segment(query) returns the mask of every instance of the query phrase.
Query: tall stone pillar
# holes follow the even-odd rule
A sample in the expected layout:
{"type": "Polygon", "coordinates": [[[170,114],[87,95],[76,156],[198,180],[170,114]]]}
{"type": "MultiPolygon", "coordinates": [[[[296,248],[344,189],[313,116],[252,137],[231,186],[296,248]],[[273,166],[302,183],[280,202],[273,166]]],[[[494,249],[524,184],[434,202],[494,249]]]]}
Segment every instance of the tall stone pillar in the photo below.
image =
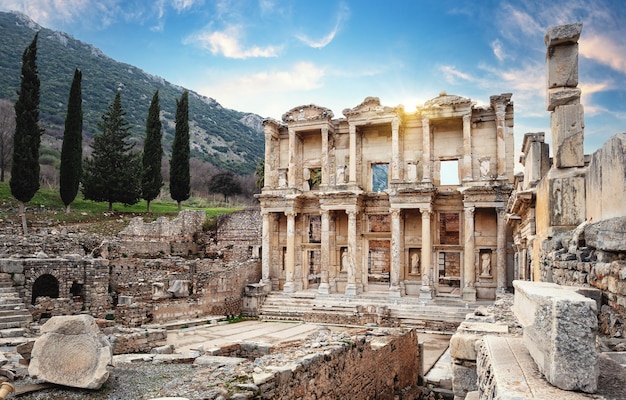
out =
{"type": "Polygon", "coordinates": [[[289,129],[288,134],[289,132],[289,155],[288,178],[288,187],[293,189],[296,185],[296,166],[298,165],[297,160],[296,147],[297,149],[297,137],[294,129],[289,129]]]}
{"type": "Polygon", "coordinates": [[[422,118],[423,144],[423,177],[422,182],[431,182],[431,149],[430,126],[430,120],[427,118],[422,118]]]}
{"type": "Polygon", "coordinates": [[[401,167],[402,163],[400,153],[399,127],[399,119],[395,118],[392,122],[392,154],[391,173],[391,177],[392,181],[398,181],[402,179],[401,174],[401,167]]]}
{"type": "Polygon", "coordinates": [[[432,298],[432,292],[433,288],[431,287],[432,275],[432,250],[431,227],[431,216],[432,212],[430,208],[420,208],[422,216],[422,245],[421,249],[422,271],[422,285],[420,289],[420,299],[428,300],[432,298]]]}
{"type": "Polygon", "coordinates": [[[400,217],[401,213],[401,209],[391,209],[391,257],[390,280],[390,284],[389,293],[391,297],[401,297],[402,293],[400,285],[400,281],[401,269],[403,265],[402,248],[402,243],[401,221],[400,217]]]}
{"type": "Polygon", "coordinates": [[[286,281],[282,290],[286,293],[293,293],[295,290],[294,280],[295,270],[295,218],[296,214],[293,210],[285,213],[287,217],[287,238],[286,261],[285,269],[286,275],[286,281]]]}
{"type": "Polygon", "coordinates": [[[351,123],[349,126],[349,184],[354,185],[357,183],[356,176],[357,167],[356,130],[356,125],[351,123]]]}
{"type": "Polygon", "coordinates": [[[262,276],[261,283],[269,284],[271,285],[270,273],[271,257],[271,222],[272,214],[266,211],[262,211],[262,276]]]}
{"type": "Polygon", "coordinates": [[[462,294],[463,300],[470,301],[476,301],[475,274],[475,242],[474,219],[475,207],[469,206],[464,208],[465,213],[464,234],[464,275],[464,285],[462,294]]]}
{"type": "Polygon", "coordinates": [[[471,114],[463,115],[463,176],[462,181],[472,181],[473,177],[472,170],[472,150],[471,127],[471,114]]]}
{"type": "Polygon", "coordinates": [[[322,147],[321,152],[321,169],[322,167],[321,174],[322,174],[321,179],[321,185],[326,187],[329,183],[329,179],[330,175],[328,157],[328,134],[329,132],[328,127],[322,127],[321,130],[322,147]]]}
{"type": "Polygon", "coordinates": [[[264,120],[265,149],[264,166],[265,164],[264,173],[264,187],[275,188],[278,183],[278,160],[277,153],[274,149],[275,142],[278,137],[278,123],[272,119],[264,120]]]}
{"type": "Polygon", "coordinates": [[[347,210],[348,218],[348,238],[347,263],[346,267],[347,271],[347,283],[345,291],[345,296],[356,296],[357,294],[356,276],[357,272],[356,258],[357,250],[356,252],[357,244],[356,222],[357,210],[347,210]]]}
{"type": "Polygon", "coordinates": [[[496,260],[497,282],[497,291],[501,293],[506,291],[507,287],[506,266],[506,233],[505,210],[504,208],[497,208],[497,241],[496,260]]]}
{"type": "Polygon", "coordinates": [[[505,119],[506,111],[506,104],[499,102],[495,106],[496,124],[496,131],[497,135],[496,140],[497,168],[497,174],[498,178],[505,178],[506,174],[506,150],[505,141],[507,128],[505,119]]]}
{"type": "Polygon", "coordinates": [[[327,210],[322,210],[321,215],[321,280],[318,289],[318,295],[328,295],[330,291],[329,279],[330,251],[330,212],[327,210]]]}

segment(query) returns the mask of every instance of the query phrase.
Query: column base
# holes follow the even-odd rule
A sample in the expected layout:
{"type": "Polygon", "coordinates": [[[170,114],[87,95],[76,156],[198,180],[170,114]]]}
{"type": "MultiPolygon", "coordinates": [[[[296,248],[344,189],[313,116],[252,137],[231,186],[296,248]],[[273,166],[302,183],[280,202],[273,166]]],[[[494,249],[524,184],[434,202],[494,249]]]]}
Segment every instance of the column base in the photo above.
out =
{"type": "Polygon", "coordinates": [[[476,300],[476,296],[477,290],[473,287],[464,287],[462,293],[462,298],[464,301],[468,301],[475,302],[476,300]]]}
{"type": "Polygon", "coordinates": [[[295,287],[294,282],[286,282],[283,286],[283,292],[286,293],[294,293],[295,291],[295,287]]]}
{"type": "Polygon", "coordinates": [[[389,289],[389,296],[392,298],[401,298],[402,296],[402,291],[399,285],[391,285],[389,289]]]}
{"type": "Polygon", "coordinates": [[[345,296],[348,297],[356,297],[357,295],[357,288],[356,284],[352,283],[353,284],[347,284],[345,288],[345,296]]]}
{"type": "Polygon", "coordinates": [[[427,287],[422,286],[420,289],[419,295],[419,299],[422,300],[431,300],[433,299],[432,292],[432,288],[429,286],[425,286],[427,287]]]}
{"type": "Polygon", "coordinates": [[[320,283],[319,287],[318,288],[318,293],[316,294],[320,295],[325,296],[330,294],[330,285],[327,283],[320,283]]]}

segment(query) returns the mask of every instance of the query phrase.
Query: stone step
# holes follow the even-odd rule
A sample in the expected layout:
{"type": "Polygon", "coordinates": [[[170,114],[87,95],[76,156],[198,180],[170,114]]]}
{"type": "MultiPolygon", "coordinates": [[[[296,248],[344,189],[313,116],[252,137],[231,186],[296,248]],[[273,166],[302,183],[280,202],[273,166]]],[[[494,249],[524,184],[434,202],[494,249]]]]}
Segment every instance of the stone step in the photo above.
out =
{"type": "Polygon", "coordinates": [[[0,316],[0,323],[19,322],[30,321],[32,318],[30,314],[31,313],[25,312],[27,313],[22,313],[18,314],[16,313],[9,315],[0,316]]]}
{"type": "Polygon", "coordinates": [[[31,316],[30,312],[25,309],[22,308],[18,309],[0,309],[0,317],[9,316],[16,316],[20,315],[27,316],[31,316]]]}
{"type": "Polygon", "coordinates": [[[0,310],[18,310],[25,309],[24,305],[21,301],[21,299],[15,299],[20,301],[9,302],[5,303],[0,303],[0,310]]]}
{"type": "Polygon", "coordinates": [[[12,286],[12,284],[8,286],[3,286],[5,285],[0,284],[0,296],[10,293],[17,293],[16,289],[12,286]]]}
{"type": "Polygon", "coordinates": [[[31,322],[29,321],[12,321],[10,322],[0,322],[0,330],[8,329],[13,328],[21,328],[26,326],[31,322]]]}
{"type": "Polygon", "coordinates": [[[17,328],[12,328],[4,329],[0,330],[0,338],[6,338],[23,337],[27,332],[25,328],[21,327],[17,328]]]}

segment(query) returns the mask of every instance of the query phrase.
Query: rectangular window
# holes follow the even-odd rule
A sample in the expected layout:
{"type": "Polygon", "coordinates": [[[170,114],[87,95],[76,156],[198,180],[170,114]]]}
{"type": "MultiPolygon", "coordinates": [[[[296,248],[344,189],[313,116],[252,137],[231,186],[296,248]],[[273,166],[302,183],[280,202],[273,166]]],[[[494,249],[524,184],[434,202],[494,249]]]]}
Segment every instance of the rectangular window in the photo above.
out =
{"type": "Polygon", "coordinates": [[[440,185],[460,185],[459,176],[459,171],[458,160],[446,160],[440,162],[440,185]]]}
{"type": "Polygon", "coordinates": [[[388,187],[388,183],[389,163],[379,163],[375,164],[372,164],[372,192],[380,192],[386,190],[388,187]]]}

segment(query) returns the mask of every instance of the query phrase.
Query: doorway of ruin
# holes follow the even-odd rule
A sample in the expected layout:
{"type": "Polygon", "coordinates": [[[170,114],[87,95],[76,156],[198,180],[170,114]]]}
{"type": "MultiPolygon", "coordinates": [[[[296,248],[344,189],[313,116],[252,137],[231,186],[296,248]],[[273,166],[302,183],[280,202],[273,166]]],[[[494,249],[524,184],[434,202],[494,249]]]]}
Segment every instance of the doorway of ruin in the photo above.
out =
{"type": "Polygon", "coordinates": [[[368,247],[368,258],[367,262],[368,278],[368,287],[370,291],[383,290],[388,290],[390,279],[390,268],[391,264],[390,255],[390,240],[369,240],[368,247]]]}
{"type": "Polygon", "coordinates": [[[444,295],[461,296],[460,286],[461,288],[461,252],[455,251],[439,251],[438,254],[437,265],[435,281],[437,285],[437,295],[444,295]]]}
{"type": "Polygon", "coordinates": [[[49,274],[43,274],[36,279],[33,285],[32,290],[32,295],[31,304],[35,304],[37,298],[43,296],[51,298],[59,298],[59,283],[57,279],[53,275],[49,274]]]}

